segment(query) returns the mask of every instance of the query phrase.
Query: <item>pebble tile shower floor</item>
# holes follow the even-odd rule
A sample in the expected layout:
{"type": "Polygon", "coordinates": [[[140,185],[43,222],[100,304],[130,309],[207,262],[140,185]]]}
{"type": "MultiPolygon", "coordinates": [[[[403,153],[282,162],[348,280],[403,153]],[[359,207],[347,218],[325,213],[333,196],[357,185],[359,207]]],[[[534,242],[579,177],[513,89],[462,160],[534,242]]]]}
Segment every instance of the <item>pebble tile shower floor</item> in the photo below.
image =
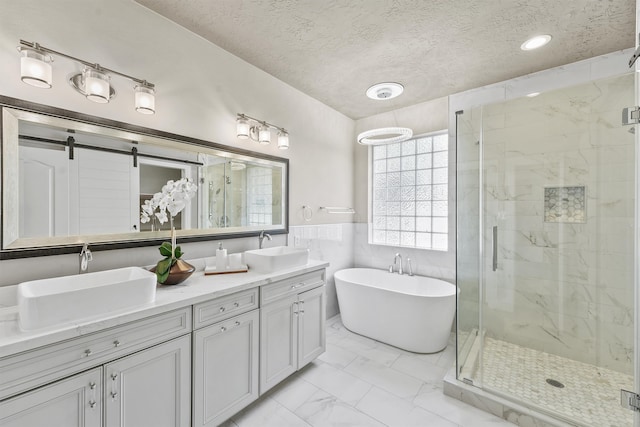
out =
{"type": "Polygon", "coordinates": [[[633,412],[620,406],[620,389],[633,390],[633,377],[614,371],[490,338],[486,338],[483,356],[483,376],[485,388],[516,398],[528,403],[538,404],[548,410],[561,414],[583,425],[593,427],[631,427],[633,423],[633,412]],[[546,379],[553,379],[563,384],[565,388],[558,388],[547,384],[546,379]]]}
{"type": "Polygon", "coordinates": [[[223,427],[338,427],[413,427],[486,427],[513,426],[513,424],[443,394],[442,388],[444,374],[452,367],[455,360],[455,343],[453,334],[445,351],[433,354],[417,354],[404,351],[355,334],[345,329],[340,318],[336,316],[327,321],[327,351],[315,361],[270,391],[224,424],[223,427]]]}

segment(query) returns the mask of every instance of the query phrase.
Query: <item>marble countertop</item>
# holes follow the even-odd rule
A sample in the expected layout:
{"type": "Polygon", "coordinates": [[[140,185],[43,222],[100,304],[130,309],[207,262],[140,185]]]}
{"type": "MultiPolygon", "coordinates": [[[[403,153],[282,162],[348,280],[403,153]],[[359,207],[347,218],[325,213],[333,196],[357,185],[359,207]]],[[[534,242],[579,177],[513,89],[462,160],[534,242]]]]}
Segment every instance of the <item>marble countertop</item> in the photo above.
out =
{"type": "Polygon", "coordinates": [[[305,265],[268,274],[255,273],[250,271],[245,273],[204,276],[205,259],[189,260],[196,268],[196,272],[182,284],[170,286],[158,286],[154,302],[133,308],[116,311],[99,317],[31,331],[21,331],[18,321],[18,308],[15,301],[16,286],[0,288],[0,358],[19,353],[61,341],[78,337],[138,320],[234,293],[239,291],[256,287],[327,267],[329,262],[311,260],[305,265]]]}

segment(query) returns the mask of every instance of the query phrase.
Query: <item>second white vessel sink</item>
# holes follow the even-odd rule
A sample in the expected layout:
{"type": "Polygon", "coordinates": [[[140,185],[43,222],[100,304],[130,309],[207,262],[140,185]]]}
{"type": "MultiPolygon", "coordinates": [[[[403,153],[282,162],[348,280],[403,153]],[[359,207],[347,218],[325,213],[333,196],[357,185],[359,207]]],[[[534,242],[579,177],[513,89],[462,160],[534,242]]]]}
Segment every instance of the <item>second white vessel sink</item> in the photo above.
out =
{"type": "Polygon", "coordinates": [[[304,265],[308,264],[309,254],[309,250],[284,246],[275,247],[255,250],[249,250],[244,253],[244,259],[250,270],[261,273],[270,273],[276,271],[304,265]]]}
{"type": "Polygon", "coordinates": [[[157,278],[154,273],[139,267],[129,267],[104,271],[25,282],[19,284],[17,294],[20,327],[24,330],[30,330],[78,321],[87,318],[106,314],[110,312],[149,303],[155,300],[157,278]]]}

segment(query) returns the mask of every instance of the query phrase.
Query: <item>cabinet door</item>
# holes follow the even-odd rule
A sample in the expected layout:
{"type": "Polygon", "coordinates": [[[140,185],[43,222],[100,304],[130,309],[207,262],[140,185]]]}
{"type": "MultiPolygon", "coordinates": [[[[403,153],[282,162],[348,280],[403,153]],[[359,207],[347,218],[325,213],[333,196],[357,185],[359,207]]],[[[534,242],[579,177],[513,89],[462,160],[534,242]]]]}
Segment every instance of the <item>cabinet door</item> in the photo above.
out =
{"type": "Polygon", "coordinates": [[[105,426],[110,427],[186,427],[190,425],[190,388],[190,372],[191,368],[190,357],[190,335],[186,335],[105,365],[105,426]]]}
{"type": "Polygon", "coordinates": [[[194,426],[217,426],[258,398],[259,338],[259,310],[255,310],[194,332],[194,381],[193,414],[194,426]]]}
{"type": "Polygon", "coordinates": [[[299,294],[298,313],[298,320],[299,324],[298,335],[298,370],[313,360],[325,351],[326,338],[325,335],[325,307],[326,303],[324,286],[299,294]]]}
{"type": "Polygon", "coordinates": [[[272,387],[297,370],[297,330],[298,326],[297,317],[297,295],[265,305],[260,310],[260,393],[262,394],[272,387]]]}
{"type": "Polygon", "coordinates": [[[10,399],[0,402],[0,426],[7,427],[28,427],[49,426],[81,427],[100,427],[102,415],[101,407],[102,395],[102,368],[97,368],[56,382],[10,399]]]}

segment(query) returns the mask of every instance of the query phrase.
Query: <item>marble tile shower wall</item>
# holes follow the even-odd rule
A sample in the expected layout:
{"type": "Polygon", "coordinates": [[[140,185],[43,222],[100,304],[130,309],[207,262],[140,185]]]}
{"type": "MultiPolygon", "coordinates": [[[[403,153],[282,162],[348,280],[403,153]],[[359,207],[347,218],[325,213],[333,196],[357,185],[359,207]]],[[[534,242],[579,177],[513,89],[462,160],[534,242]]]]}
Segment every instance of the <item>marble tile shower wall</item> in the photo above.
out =
{"type": "Polygon", "coordinates": [[[633,284],[634,186],[634,136],[620,124],[621,108],[634,104],[634,84],[632,74],[547,93],[534,98],[523,98],[484,107],[482,114],[483,127],[485,195],[484,254],[491,254],[491,226],[499,226],[498,271],[492,272],[490,257],[484,259],[485,281],[485,328],[490,335],[499,339],[627,373],[632,373],[634,300],[633,284]],[[584,186],[586,194],[586,222],[545,222],[545,187],[584,186]]]}
{"type": "Polygon", "coordinates": [[[327,267],[326,284],[327,306],[327,319],[339,313],[339,310],[335,288],[335,282],[333,277],[336,271],[354,266],[354,246],[355,224],[351,223],[342,224],[334,224],[299,226],[290,226],[288,238],[288,245],[300,248],[308,248],[310,252],[310,258],[329,262],[331,266],[327,267]]]}

